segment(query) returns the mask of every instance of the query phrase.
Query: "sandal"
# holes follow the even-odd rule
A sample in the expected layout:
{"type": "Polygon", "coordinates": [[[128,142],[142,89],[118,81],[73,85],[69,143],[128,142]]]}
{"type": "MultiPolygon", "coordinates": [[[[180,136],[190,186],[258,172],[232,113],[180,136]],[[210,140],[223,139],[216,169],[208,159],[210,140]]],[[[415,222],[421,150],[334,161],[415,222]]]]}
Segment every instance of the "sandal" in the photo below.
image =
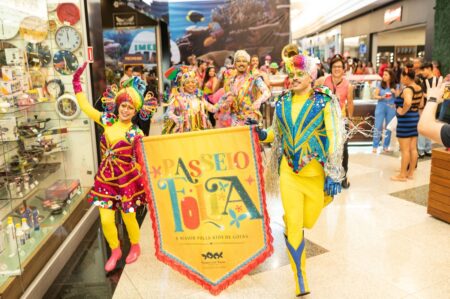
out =
{"type": "Polygon", "coordinates": [[[398,175],[394,176],[393,175],[390,179],[393,181],[397,181],[406,182],[407,180],[407,178],[406,177],[402,177],[398,175]]]}

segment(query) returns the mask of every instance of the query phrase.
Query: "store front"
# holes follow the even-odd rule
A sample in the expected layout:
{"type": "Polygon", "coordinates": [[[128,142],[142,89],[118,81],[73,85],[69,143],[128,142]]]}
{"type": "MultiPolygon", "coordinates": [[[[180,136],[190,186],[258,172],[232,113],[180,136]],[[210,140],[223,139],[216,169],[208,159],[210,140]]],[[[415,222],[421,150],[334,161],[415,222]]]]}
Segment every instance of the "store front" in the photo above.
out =
{"type": "MultiPolygon", "coordinates": [[[[0,6],[2,30],[0,34],[0,141],[0,292],[0,298],[19,298],[32,283],[50,259],[62,248],[69,255],[76,246],[64,241],[75,228],[82,239],[82,225],[89,227],[95,217],[84,198],[93,181],[93,175],[97,169],[95,136],[92,124],[80,110],[72,88],[72,75],[83,62],[88,60],[87,49],[87,29],[84,11],[84,1],[65,2],[40,0],[36,1],[2,1],[0,6]]],[[[83,88],[90,98],[89,83],[89,69],[83,77],[83,88]]],[[[46,275],[44,285],[50,283],[57,273],[46,275]]]]}
{"type": "Polygon", "coordinates": [[[341,49],[341,31],[340,26],[336,26],[336,27],[316,35],[311,36],[300,39],[293,42],[296,42],[302,50],[308,51],[309,55],[320,58],[322,61],[326,61],[330,58],[337,53],[340,53],[341,49]]]}
{"type": "MultiPolygon", "coordinates": [[[[348,57],[357,58],[363,61],[372,63],[377,71],[383,58],[390,63],[398,61],[405,62],[417,57],[422,57],[426,59],[431,59],[434,36],[434,1],[409,0],[397,2],[346,22],[342,23],[341,28],[343,44],[343,54],[348,57]]],[[[355,108],[353,121],[357,123],[366,122],[373,125],[374,121],[374,114],[377,101],[372,98],[376,85],[381,79],[378,75],[353,75],[349,78],[355,88],[355,108]]],[[[371,139],[359,134],[353,137],[352,141],[367,141],[371,139]]]]}

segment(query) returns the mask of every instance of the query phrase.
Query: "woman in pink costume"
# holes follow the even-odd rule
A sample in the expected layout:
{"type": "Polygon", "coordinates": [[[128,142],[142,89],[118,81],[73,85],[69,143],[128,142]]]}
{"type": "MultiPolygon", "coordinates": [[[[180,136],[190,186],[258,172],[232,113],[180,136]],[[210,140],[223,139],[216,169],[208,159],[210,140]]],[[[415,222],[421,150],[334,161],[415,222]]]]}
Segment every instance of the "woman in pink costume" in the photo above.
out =
{"type": "Polygon", "coordinates": [[[102,157],[93,187],[88,195],[88,201],[99,207],[100,217],[104,235],[111,249],[112,253],[105,265],[106,272],[113,271],[122,255],[115,220],[116,209],[120,211],[128,232],[131,244],[131,248],[126,260],[127,264],[135,262],[141,253],[139,244],[140,236],[139,226],[136,217],[136,209],[147,201],[141,178],[140,164],[136,163],[134,147],[138,139],[143,136],[142,131],[130,120],[141,110],[141,118],[148,118],[152,113],[155,106],[155,99],[145,99],[145,109],[140,110],[144,104],[143,92],[145,91],[145,86],[140,78],[132,78],[125,82],[122,89],[118,90],[114,85],[104,93],[102,101],[107,112],[102,113],[90,105],[80,83],[80,77],[87,65],[86,63],[73,74],[73,86],[76,97],[82,111],[104,129],[100,142],[102,157]],[[112,113],[117,106],[118,115],[112,113]]]}

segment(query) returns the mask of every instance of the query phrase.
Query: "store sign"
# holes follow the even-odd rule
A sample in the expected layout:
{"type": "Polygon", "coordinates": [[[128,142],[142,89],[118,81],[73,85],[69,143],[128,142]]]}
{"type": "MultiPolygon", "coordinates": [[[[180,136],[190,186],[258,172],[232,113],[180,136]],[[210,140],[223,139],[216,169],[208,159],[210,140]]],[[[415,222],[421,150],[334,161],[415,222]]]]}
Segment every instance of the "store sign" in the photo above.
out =
{"type": "Polygon", "coordinates": [[[143,64],[144,62],[144,58],[142,54],[125,54],[122,61],[125,64],[143,64]]]}
{"type": "Polygon", "coordinates": [[[138,163],[143,166],[145,190],[149,199],[149,213],[152,220],[157,258],[216,295],[256,267],[272,254],[273,246],[265,200],[262,159],[259,141],[256,131],[248,126],[147,137],[142,139],[137,147],[138,163]]]}
{"type": "Polygon", "coordinates": [[[93,63],[94,61],[93,47],[92,46],[88,46],[87,49],[87,59],[88,63],[93,63]]]}
{"type": "Polygon", "coordinates": [[[400,6],[398,7],[393,9],[389,9],[385,11],[384,18],[384,24],[388,25],[391,24],[396,21],[401,21],[402,13],[402,6],[400,6]]]}
{"type": "Polygon", "coordinates": [[[123,28],[136,27],[137,25],[137,14],[135,13],[115,13],[117,14],[113,14],[113,19],[114,27],[117,28],[123,28]]]}

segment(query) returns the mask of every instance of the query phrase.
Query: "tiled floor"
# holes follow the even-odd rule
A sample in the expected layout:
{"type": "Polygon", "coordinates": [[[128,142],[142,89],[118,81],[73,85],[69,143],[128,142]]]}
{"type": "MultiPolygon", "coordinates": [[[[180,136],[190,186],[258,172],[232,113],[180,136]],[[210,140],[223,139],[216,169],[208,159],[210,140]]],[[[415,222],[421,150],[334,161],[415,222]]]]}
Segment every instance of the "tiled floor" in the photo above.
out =
{"type": "MultiPolygon", "coordinates": [[[[420,161],[414,179],[406,182],[392,182],[389,178],[400,166],[400,158],[394,155],[371,154],[371,147],[351,147],[350,153],[349,177],[351,181],[351,189],[343,191],[323,212],[318,222],[313,229],[305,231],[306,238],[315,245],[316,253],[307,258],[307,274],[312,293],[304,298],[433,298],[450,298],[450,225],[428,215],[425,206],[404,199],[412,194],[423,203],[430,174],[430,160],[420,161]]],[[[144,220],[142,227],[142,256],[136,263],[126,266],[112,298],[281,298],[295,298],[293,276],[286,257],[281,216],[283,212],[280,200],[269,200],[268,205],[274,237],[275,253],[260,267],[215,297],[197,285],[157,260],[154,255],[153,235],[148,217],[144,220]]]]}

